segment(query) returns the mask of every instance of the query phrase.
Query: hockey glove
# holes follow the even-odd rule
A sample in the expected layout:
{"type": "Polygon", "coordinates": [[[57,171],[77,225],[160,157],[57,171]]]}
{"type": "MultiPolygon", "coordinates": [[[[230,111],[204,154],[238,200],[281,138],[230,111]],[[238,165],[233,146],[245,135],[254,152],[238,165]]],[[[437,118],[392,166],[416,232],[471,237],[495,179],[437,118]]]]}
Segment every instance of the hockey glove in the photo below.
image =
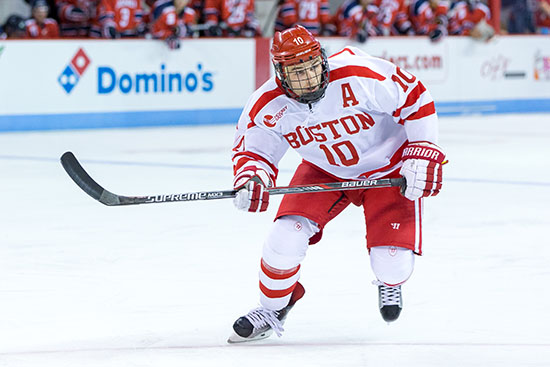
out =
{"type": "Polygon", "coordinates": [[[103,27],[103,37],[107,39],[114,39],[118,38],[118,33],[116,30],[115,26],[111,24],[109,24],[103,27]]]}
{"type": "Polygon", "coordinates": [[[404,149],[402,158],[403,164],[400,173],[406,180],[406,187],[402,189],[402,195],[408,199],[413,201],[422,197],[433,196],[437,195],[440,191],[442,184],[442,165],[445,159],[445,155],[437,145],[427,142],[412,142],[404,149]]]}
{"type": "Polygon", "coordinates": [[[239,27],[228,27],[227,29],[227,33],[229,37],[237,37],[241,36],[242,29],[239,27]]]}
{"type": "Polygon", "coordinates": [[[139,23],[136,27],[136,32],[138,36],[138,37],[142,37],[146,35],[148,31],[146,23],[139,23]]]}
{"type": "Polygon", "coordinates": [[[221,37],[223,34],[222,29],[218,24],[214,24],[210,26],[206,32],[208,37],[221,37]]]}
{"type": "Polygon", "coordinates": [[[444,27],[440,25],[438,26],[428,34],[428,35],[431,42],[437,42],[443,39],[448,33],[445,27],[444,27]]]}
{"type": "Polygon", "coordinates": [[[259,31],[255,25],[251,23],[249,23],[245,25],[241,33],[241,35],[247,38],[251,38],[254,37],[259,36],[259,31]]]}
{"type": "Polygon", "coordinates": [[[180,48],[180,42],[177,36],[175,35],[170,35],[172,36],[168,36],[165,40],[166,43],[171,50],[175,50],[180,48]]]}
{"type": "Polygon", "coordinates": [[[355,37],[356,41],[360,43],[366,43],[366,42],[369,37],[367,30],[363,29],[362,29],[358,31],[355,37]]]}
{"type": "Polygon", "coordinates": [[[265,189],[273,184],[268,173],[264,170],[253,165],[247,165],[239,170],[234,179],[234,188],[237,192],[237,193],[233,201],[235,206],[240,210],[252,212],[261,212],[266,211],[269,203],[269,192],[265,189]]]}

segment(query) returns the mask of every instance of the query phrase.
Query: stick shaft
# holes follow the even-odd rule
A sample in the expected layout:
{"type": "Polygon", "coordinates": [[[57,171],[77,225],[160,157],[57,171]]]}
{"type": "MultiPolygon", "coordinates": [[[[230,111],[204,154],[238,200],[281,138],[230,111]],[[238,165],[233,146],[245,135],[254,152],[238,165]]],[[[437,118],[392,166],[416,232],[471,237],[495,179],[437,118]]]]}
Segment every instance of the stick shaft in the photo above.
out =
{"type": "MultiPolygon", "coordinates": [[[[62,155],[60,160],[66,172],[77,185],[91,197],[105,205],[110,206],[132,205],[207,200],[233,198],[236,194],[236,190],[194,192],[174,194],[166,194],[143,196],[125,196],[115,194],[105,189],[94,180],[84,169],[72,152],[67,152],[62,155]]],[[[347,181],[315,184],[309,185],[300,185],[280,187],[273,187],[267,189],[270,195],[307,193],[362,189],[390,187],[399,187],[405,184],[405,178],[393,178],[391,179],[385,179],[358,181],[347,181]]]]}

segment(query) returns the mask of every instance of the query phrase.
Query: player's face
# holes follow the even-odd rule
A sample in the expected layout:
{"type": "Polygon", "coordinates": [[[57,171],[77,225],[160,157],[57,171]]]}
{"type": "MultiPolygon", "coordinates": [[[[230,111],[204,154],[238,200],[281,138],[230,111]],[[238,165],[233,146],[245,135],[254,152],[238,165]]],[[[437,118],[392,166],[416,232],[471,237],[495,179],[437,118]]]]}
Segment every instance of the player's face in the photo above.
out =
{"type": "Polygon", "coordinates": [[[44,7],[41,6],[33,8],[32,14],[35,19],[38,23],[43,23],[44,21],[47,17],[48,13],[48,7],[44,7]]]}
{"type": "Polygon", "coordinates": [[[301,63],[284,67],[285,69],[286,80],[291,90],[299,96],[317,91],[320,87],[322,79],[322,74],[323,70],[322,65],[322,58],[319,56],[314,59],[301,63]]]}

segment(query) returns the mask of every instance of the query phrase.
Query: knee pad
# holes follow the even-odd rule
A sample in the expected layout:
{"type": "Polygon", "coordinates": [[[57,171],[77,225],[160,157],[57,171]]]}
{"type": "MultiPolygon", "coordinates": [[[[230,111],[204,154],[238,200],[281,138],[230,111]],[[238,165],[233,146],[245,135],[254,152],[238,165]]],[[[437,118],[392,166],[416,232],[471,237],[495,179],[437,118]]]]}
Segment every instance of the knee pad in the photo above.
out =
{"type": "Polygon", "coordinates": [[[388,285],[398,285],[404,283],[412,274],[415,260],[413,251],[404,248],[392,246],[379,246],[370,249],[370,260],[372,269],[378,280],[388,285]]]}
{"type": "Polygon", "coordinates": [[[297,266],[305,257],[310,238],[317,233],[319,229],[316,223],[304,217],[291,215],[279,218],[275,221],[267,238],[264,244],[262,257],[264,261],[270,266],[277,269],[289,269],[297,266]]]}

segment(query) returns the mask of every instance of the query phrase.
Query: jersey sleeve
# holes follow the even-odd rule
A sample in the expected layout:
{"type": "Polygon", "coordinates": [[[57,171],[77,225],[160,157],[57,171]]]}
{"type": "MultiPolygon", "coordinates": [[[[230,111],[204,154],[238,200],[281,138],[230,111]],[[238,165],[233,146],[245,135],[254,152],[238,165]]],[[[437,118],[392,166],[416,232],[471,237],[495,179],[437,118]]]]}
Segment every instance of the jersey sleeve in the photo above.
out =
{"type": "Polygon", "coordinates": [[[264,169],[269,175],[274,184],[278,174],[278,164],[288,149],[288,144],[281,135],[265,126],[259,117],[254,116],[251,112],[257,104],[258,101],[256,92],[250,99],[240,117],[235,135],[232,152],[233,170],[236,175],[240,169],[247,165],[252,165],[264,169]]]}
{"type": "Polygon", "coordinates": [[[384,80],[376,83],[374,93],[376,103],[381,112],[391,114],[395,123],[399,124],[404,126],[409,141],[428,141],[433,143],[437,143],[438,120],[436,111],[434,101],[430,93],[418,78],[406,71],[393,64],[381,59],[375,59],[377,64],[382,65],[381,71],[385,78],[384,80]]]}

